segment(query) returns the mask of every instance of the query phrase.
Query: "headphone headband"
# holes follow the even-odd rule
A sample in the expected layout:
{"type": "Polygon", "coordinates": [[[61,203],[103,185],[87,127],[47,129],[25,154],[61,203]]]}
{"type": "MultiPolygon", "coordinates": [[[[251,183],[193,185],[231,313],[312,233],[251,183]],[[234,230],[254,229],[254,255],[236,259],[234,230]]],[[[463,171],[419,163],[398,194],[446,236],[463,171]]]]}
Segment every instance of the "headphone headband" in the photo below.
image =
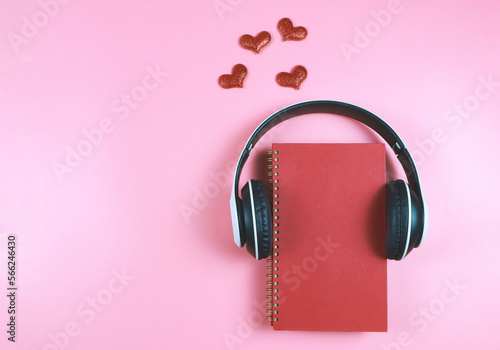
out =
{"type": "Polygon", "coordinates": [[[355,105],[343,102],[330,100],[312,100],[298,103],[288,106],[274,113],[265,120],[257,127],[248,140],[240,156],[235,171],[230,202],[234,236],[236,244],[241,247],[242,246],[240,238],[236,233],[240,231],[237,212],[241,209],[241,200],[238,195],[239,187],[239,182],[242,169],[253,148],[260,138],[267,133],[270,129],[284,121],[297,116],[315,113],[323,113],[334,114],[348,117],[364,124],[370,128],[383,138],[395,153],[405,172],[409,186],[419,198],[419,202],[424,206],[424,211],[427,211],[424,202],[419,180],[417,169],[410,153],[399,136],[384,120],[367,110],[355,105]]]}

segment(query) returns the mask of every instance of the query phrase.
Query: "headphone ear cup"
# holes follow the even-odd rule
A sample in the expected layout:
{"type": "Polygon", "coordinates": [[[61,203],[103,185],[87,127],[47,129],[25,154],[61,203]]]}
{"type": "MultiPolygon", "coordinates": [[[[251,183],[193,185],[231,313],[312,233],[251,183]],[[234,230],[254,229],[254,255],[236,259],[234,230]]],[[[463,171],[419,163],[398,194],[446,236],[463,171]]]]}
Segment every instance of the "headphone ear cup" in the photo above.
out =
{"type": "Polygon", "coordinates": [[[249,180],[242,189],[241,193],[242,195],[244,223],[247,251],[258,260],[267,258],[271,252],[271,243],[272,219],[270,205],[268,198],[268,193],[265,184],[259,180],[249,180]]]}
{"type": "Polygon", "coordinates": [[[401,179],[388,182],[386,186],[386,223],[387,227],[386,240],[386,254],[388,259],[401,260],[407,253],[407,246],[409,243],[410,237],[410,211],[411,201],[408,185],[401,179]]]}

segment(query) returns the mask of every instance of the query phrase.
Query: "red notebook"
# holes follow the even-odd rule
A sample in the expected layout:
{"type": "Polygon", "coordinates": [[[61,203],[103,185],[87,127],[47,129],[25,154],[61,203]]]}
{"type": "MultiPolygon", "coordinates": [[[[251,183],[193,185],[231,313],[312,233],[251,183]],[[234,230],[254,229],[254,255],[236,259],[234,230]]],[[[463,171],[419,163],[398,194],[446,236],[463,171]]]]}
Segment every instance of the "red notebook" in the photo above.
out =
{"type": "Polygon", "coordinates": [[[268,259],[268,303],[270,319],[275,330],[310,330],[367,332],[372,331],[387,331],[387,265],[385,254],[385,152],[384,144],[273,144],[269,167],[272,186],[273,216],[273,249],[272,258],[268,259]]]}

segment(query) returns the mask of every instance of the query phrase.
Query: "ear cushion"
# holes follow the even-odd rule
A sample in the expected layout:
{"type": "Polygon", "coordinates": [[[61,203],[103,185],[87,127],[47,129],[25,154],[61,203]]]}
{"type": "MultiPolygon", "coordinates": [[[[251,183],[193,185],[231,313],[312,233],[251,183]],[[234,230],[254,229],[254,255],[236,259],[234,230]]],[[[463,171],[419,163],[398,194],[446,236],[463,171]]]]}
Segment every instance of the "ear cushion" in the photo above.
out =
{"type": "Polygon", "coordinates": [[[410,239],[409,235],[410,215],[411,205],[408,185],[402,180],[394,180],[386,184],[386,216],[387,214],[386,254],[388,259],[401,260],[408,252],[407,247],[410,239]]]}
{"type": "Polygon", "coordinates": [[[270,205],[267,190],[265,184],[259,180],[250,180],[242,189],[242,197],[247,251],[258,260],[267,258],[271,253],[272,219],[270,205]]]}

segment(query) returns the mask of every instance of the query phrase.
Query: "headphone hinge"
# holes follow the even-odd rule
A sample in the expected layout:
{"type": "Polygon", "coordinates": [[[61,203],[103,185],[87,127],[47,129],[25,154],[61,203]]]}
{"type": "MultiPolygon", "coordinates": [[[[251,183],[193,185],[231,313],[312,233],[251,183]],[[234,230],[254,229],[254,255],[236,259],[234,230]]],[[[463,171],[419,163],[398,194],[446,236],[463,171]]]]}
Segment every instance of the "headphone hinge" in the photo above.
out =
{"type": "Polygon", "coordinates": [[[396,156],[400,156],[399,155],[403,150],[404,148],[398,143],[400,142],[397,142],[391,147],[396,156]]]}

